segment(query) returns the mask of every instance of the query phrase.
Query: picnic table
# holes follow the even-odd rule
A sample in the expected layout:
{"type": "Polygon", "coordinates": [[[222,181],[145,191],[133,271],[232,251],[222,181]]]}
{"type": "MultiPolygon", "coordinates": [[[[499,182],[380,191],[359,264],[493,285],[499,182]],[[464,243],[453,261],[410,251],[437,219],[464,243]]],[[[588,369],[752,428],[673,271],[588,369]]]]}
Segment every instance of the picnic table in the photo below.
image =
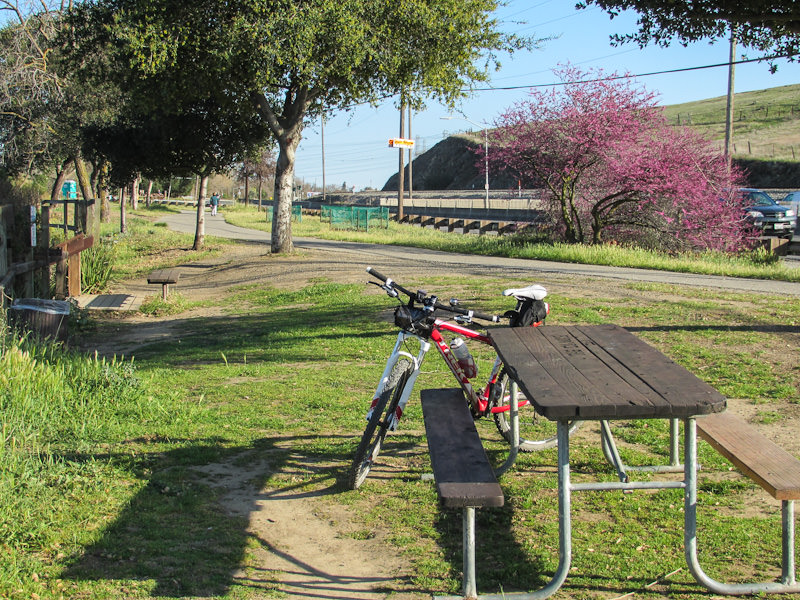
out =
{"type": "Polygon", "coordinates": [[[168,295],[169,285],[177,284],[180,277],[180,271],[175,268],[170,268],[166,269],[153,270],[148,276],[147,280],[149,284],[158,284],[162,285],[162,299],[166,302],[168,295]]]}
{"type": "MultiPolygon", "coordinates": [[[[683,488],[685,497],[684,524],[685,554],[690,571],[700,583],[721,593],[742,594],[763,591],[799,591],[794,581],[793,547],[784,559],[784,577],[781,583],[723,585],[707,577],[698,564],[696,539],[697,455],[697,422],[706,417],[711,422],[726,409],[726,399],[713,388],[623,328],[612,325],[594,326],[550,326],[538,328],[498,328],[490,331],[490,338],[510,375],[539,414],[558,423],[559,564],[551,581],[541,589],[514,597],[538,600],[552,595],[562,586],[570,570],[572,534],[571,529],[571,493],[580,490],[619,490],[683,488]],[[684,420],[684,481],[629,481],[616,454],[623,475],[620,481],[571,483],[569,423],[574,420],[600,421],[604,444],[611,445],[613,459],[615,448],[607,421],[617,419],[655,419],[684,420]]],[[[517,416],[512,405],[512,417],[517,416]]],[[[512,392],[513,404],[517,395],[512,392]]]]}

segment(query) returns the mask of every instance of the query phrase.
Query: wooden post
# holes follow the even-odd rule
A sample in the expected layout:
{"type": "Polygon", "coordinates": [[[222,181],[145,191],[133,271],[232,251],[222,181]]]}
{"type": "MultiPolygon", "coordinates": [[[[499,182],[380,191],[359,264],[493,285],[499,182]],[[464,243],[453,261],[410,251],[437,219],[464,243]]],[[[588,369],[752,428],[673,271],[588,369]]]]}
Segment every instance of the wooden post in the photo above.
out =
{"type": "Polygon", "coordinates": [[[56,263],[55,280],[55,299],[64,300],[67,296],[67,287],[66,283],[67,279],[67,263],[66,252],[62,250],[62,258],[56,263]]]}
{"type": "Polygon", "coordinates": [[[81,273],[80,252],[89,248],[94,244],[94,237],[80,234],[73,238],[56,246],[62,251],[61,259],[57,262],[56,271],[56,298],[62,300],[68,295],[72,297],[80,295],[81,291],[81,273]]]}
{"type": "MultiPolygon", "coordinates": [[[[39,256],[47,262],[50,243],[49,225],[50,223],[50,206],[49,202],[43,202],[41,206],[39,225],[40,227],[38,240],[39,256]]],[[[50,294],[50,269],[49,264],[45,264],[41,269],[39,274],[40,278],[39,282],[41,292],[44,296],[49,298],[50,294]]]]}
{"type": "Polygon", "coordinates": [[[68,261],[68,275],[67,279],[68,283],[68,292],[70,297],[78,297],[81,293],[81,264],[80,253],[69,254],[68,261]]]}
{"type": "MultiPolygon", "coordinates": [[[[28,231],[27,240],[23,255],[23,262],[32,263],[34,259],[34,249],[36,242],[36,228],[37,212],[35,206],[25,206],[24,209],[26,215],[25,226],[28,231]]],[[[29,298],[34,297],[34,272],[30,271],[21,272],[23,295],[29,298]]],[[[19,259],[15,257],[17,263],[19,259]]]]}

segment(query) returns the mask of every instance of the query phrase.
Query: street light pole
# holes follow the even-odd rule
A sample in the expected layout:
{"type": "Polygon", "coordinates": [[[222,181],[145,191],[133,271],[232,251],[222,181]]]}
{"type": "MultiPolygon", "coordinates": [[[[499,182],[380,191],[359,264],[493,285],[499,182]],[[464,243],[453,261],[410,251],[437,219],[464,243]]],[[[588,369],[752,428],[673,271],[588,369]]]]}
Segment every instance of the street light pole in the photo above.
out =
{"type": "Polygon", "coordinates": [[[483,129],[484,133],[484,143],[485,165],[485,209],[489,210],[489,172],[488,149],[488,126],[485,124],[480,124],[464,117],[452,116],[440,117],[444,120],[460,119],[483,129]]]}

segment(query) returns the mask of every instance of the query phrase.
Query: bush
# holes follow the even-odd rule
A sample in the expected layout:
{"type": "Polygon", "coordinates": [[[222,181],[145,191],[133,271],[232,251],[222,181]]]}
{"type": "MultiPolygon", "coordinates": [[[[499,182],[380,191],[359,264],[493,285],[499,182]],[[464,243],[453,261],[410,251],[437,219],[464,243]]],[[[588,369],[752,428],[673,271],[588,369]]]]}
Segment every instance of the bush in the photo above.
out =
{"type": "Polygon", "coordinates": [[[86,293],[98,293],[104,291],[111,281],[114,265],[114,253],[115,247],[113,241],[104,238],[88,249],[81,253],[81,289],[86,293]]]}

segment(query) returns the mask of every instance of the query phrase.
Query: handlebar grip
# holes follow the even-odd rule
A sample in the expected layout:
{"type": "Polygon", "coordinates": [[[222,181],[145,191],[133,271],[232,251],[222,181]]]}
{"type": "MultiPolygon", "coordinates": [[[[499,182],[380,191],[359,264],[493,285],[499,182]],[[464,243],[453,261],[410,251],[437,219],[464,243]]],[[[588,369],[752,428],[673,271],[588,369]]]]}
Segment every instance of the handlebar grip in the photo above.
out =
{"type": "Polygon", "coordinates": [[[404,294],[410,297],[414,297],[415,294],[393,280],[379,272],[372,267],[368,267],[366,270],[369,274],[380,280],[385,284],[389,284],[391,288],[398,290],[404,294]]]}
{"type": "Polygon", "coordinates": [[[473,311],[472,316],[479,319],[492,322],[499,323],[501,318],[499,315],[492,315],[475,311],[473,311]]]}
{"type": "Polygon", "coordinates": [[[380,280],[384,282],[386,282],[388,278],[370,266],[371,267],[367,267],[366,272],[380,280]]]}

